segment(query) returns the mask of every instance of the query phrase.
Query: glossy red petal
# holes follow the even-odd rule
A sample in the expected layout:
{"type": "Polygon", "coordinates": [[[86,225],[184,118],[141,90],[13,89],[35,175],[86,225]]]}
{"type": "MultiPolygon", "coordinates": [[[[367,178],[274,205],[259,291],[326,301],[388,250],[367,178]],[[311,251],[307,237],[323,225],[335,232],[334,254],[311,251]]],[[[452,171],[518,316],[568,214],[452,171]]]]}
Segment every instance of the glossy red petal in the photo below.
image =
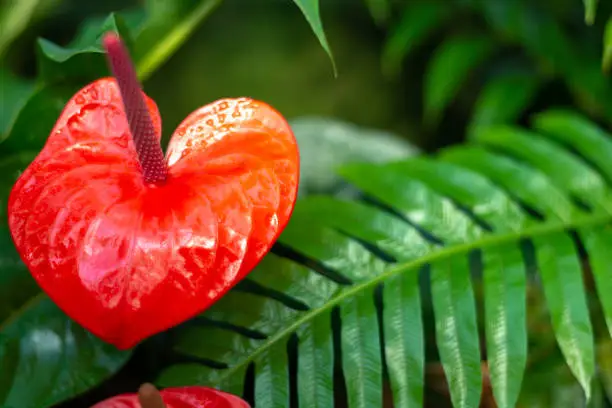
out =
{"type": "MultiPolygon", "coordinates": [[[[203,387],[192,386],[188,387],[172,388],[162,390],[160,393],[167,408],[251,408],[246,402],[234,395],[213,389],[203,387]]],[[[110,398],[91,407],[92,408],[140,408],[141,406],[138,401],[138,396],[135,394],[125,394],[110,398]]]]}
{"type": "Polygon", "coordinates": [[[296,141],[286,120],[275,110],[265,103],[247,98],[219,100],[193,112],[179,125],[170,142],[167,153],[167,157],[171,172],[178,173],[188,172],[200,168],[206,168],[206,172],[232,174],[243,190],[249,193],[253,206],[253,232],[248,241],[248,250],[238,275],[243,278],[261,259],[270,248],[288,221],[294,206],[299,178],[299,155],[296,141]],[[254,161],[259,161],[270,171],[266,188],[254,188],[249,173],[254,161]],[[273,174],[277,181],[270,180],[273,174]],[[273,183],[277,185],[276,189],[272,188],[273,183]]]}
{"type": "MultiPolygon", "coordinates": [[[[218,101],[191,114],[175,132],[168,151],[169,176],[165,184],[153,185],[144,182],[116,83],[113,79],[102,79],[82,89],[68,103],[41,153],[16,182],[9,199],[9,224],[16,246],[35,279],[62,310],[94,334],[122,349],[131,347],[144,338],[173,326],[203,311],[244,277],[270,248],[288,221],[296,197],[299,159],[295,140],[285,120],[267,104],[247,99],[218,101]]],[[[160,119],[155,103],[146,99],[159,136],[160,119]]]]}

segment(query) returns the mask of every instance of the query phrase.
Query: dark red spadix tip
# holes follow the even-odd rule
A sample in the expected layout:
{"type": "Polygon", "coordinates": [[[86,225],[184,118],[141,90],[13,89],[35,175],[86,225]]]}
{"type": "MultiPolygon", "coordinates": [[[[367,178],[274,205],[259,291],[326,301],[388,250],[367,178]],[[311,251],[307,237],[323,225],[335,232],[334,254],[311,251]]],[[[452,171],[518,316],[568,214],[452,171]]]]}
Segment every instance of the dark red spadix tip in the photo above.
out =
{"type": "Polygon", "coordinates": [[[160,393],[155,386],[149,383],[145,383],[139,388],[138,393],[138,398],[141,408],[167,408],[160,393]]]}
{"type": "Polygon", "coordinates": [[[119,87],[130,130],[142,169],[144,180],[149,183],[161,183],[165,181],[167,176],[167,169],[160,143],[156,136],[154,126],[151,118],[134,68],[128,52],[118,35],[114,33],[108,33],[103,37],[103,42],[110,67],[119,87]]]}

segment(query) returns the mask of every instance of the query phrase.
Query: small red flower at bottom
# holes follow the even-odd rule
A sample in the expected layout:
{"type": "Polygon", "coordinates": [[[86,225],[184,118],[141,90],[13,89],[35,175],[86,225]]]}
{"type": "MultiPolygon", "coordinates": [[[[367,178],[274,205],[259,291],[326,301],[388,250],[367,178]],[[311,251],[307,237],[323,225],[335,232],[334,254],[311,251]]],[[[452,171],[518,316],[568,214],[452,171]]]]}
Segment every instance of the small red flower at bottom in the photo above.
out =
{"type": "Polygon", "coordinates": [[[251,408],[246,402],[236,396],[213,389],[204,387],[193,386],[176,388],[169,388],[158,392],[151,385],[147,391],[153,391],[149,396],[143,395],[144,385],[139,394],[125,394],[113,397],[98,403],[90,408],[160,408],[165,406],[165,408],[251,408]],[[148,398],[148,404],[141,402],[148,398]],[[161,401],[156,401],[161,397],[161,401]]]}
{"type": "Polygon", "coordinates": [[[143,339],[180,323],[206,309],[249,273],[269,250],[289,220],[297,194],[299,159],[296,141],[286,120],[267,104],[247,98],[223,99],[196,110],[181,123],[171,138],[165,158],[160,146],[161,120],[155,103],[142,93],[126,51],[117,37],[110,35],[105,40],[115,77],[98,80],[79,91],[66,105],[42,151],[16,182],[10,194],[8,209],[11,234],[21,257],[40,286],[64,312],[95,335],[121,349],[130,348],[143,339]]]}

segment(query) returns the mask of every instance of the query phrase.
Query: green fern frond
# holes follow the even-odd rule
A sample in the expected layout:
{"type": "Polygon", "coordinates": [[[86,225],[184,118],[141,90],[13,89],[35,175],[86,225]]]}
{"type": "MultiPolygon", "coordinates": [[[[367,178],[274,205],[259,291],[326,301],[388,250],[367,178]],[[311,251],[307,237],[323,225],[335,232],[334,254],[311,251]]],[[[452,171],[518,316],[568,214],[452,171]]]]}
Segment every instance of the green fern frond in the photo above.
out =
{"type": "Polygon", "coordinates": [[[423,406],[426,333],[422,316],[426,306],[420,286],[425,280],[431,287],[436,343],[455,407],[477,407],[481,398],[483,350],[486,356],[493,392],[499,408],[516,406],[528,361],[527,288],[537,283],[542,286],[556,340],[568,366],[589,399],[596,370],[594,331],[587,303],[581,252],[585,248],[610,334],[612,330],[612,270],[607,255],[612,247],[612,137],[576,113],[550,110],[535,117],[532,130],[506,126],[478,127],[468,144],[444,150],[434,158],[424,156],[386,164],[356,164],[344,167],[340,173],[364,193],[365,200],[340,200],[328,197],[311,197],[298,201],[292,220],[275,248],[238,289],[232,291],[196,321],[180,329],[175,336],[174,352],[192,361],[169,366],[158,379],[159,385],[203,384],[239,394],[253,386],[256,407],[285,408],[294,400],[302,407],[333,407],[340,380],[345,382],[349,407],[382,407],[383,385],[388,377],[395,408],[423,406]],[[480,346],[477,297],[473,285],[483,282],[485,347],[480,346]],[[528,267],[532,257],[537,267],[536,275],[528,267]]]}

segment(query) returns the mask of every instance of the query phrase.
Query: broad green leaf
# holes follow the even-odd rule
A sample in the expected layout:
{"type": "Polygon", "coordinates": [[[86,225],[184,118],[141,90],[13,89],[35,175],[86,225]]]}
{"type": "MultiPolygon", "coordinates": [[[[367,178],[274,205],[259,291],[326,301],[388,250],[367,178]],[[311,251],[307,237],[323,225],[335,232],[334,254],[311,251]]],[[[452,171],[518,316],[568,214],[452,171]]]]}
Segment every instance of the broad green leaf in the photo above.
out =
{"type": "Polygon", "coordinates": [[[389,373],[394,404],[394,408],[402,408],[423,407],[423,392],[425,369],[424,335],[421,311],[420,289],[418,281],[418,273],[414,272],[391,277],[385,284],[383,291],[383,326],[385,341],[384,348],[387,368],[389,373]]]}
{"type": "Polygon", "coordinates": [[[100,383],[120,369],[130,356],[131,351],[121,351],[99,340],[61,312],[46,295],[41,292],[14,250],[7,230],[0,227],[0,406],[19,408],[46,408],[73,397],[100,383]]]}
{"type": "Polygon", "coordinates": [[[91,81],[109,75],[102,42],[103,35],[108,32],[114,32],[119,34],[129,47],[131,43],[131,39],[124,24],[118,15],[112,13],[105,19],[92,19],[83,24],[78,34],[67,47],[62,47],[44,39],[39,39],[38,60],[39,77],[47,83],[51,83],[74,79],[82,81],[91,81]]]}
{"type": "Polygon", "coordinates": [[[374,295],[372,291],[366,291],[343,302],[340,309],[341,313],[341,336],[342,362],[347,393],[349,408],[365,408],[382,406],[382,387],[383,373],[381,357],[381,350],[378,331],[372,329],[378,327],[377,317],[374,302],[374,295]]]}
{"type": "Polygon", "coordinates": [[[291,120],[290,124],[300,148],[300,172],[299,195],[304,196],[312,194],[327,193],[341,194],[346,190],[346,186],[336,171],[339,166],[352,162],[381,162],[408,157],[421,153],[418,148],[394,134],[380,130],[361,127],[336,119],[320,117],[300,117],[291,120]],[[345,146],[352,146],[348,150],[345,146]]]}
{"type": "Polygon", "coordinates": [[[9,195],[14,183],[22,172],[31,162],[35,157],[37,153],[35,152],[26,151],[5,156],[0,156],[0,228],[6,226],[7,220],[7,205],[9,195]]]}
{"type": "Polygon", "coordinates": [[[395,162],[388,165],[357,164],[345,166],[340,169],[340,174],[370,196],[395,209],[409,220],[417,223],[435,237],[442,239],[448,243],[457,243],[476,239],[483,232],[472,220],[454,206],[450,200],[436,193],[422,183],[407,178],[401,168],[397,168],[395,162]],[[423,211],[424,207],[428,211],[423,211]]]}
{"type": "Polygon", "coordinates": [[[3,84],[0,88],[0,100],[2,104],[0,111],[0,143],[7,137],[11,126],[15,120],[17,115],[29,98],[35,92],[35,85],[30,81],[17,77],[8,70],[0,67],[0,84],[3,84]]]}
{"type": "Polygon", "coordinates": [[[522,229],[526,222],[525,215],[515,202],[502,190],[495,186],[485,177],[480,174],[471,171],[448,163],[441,163],[425,158],[415,158],[415,159],[395,164],[393,168],[397,168],[407,177],[411,177],[419,180],[438,192],[459,202],[473,211],[474,215],[494,229],[500,231],[508,230],[513,231],[522,229]]]}
{"type": "Polygon", "coordinates": [[[462,146],[457,148],[447,149],[440,154],[441,159],[466,167],[485,175],[491,180],[510,191],[521,200],[539,212],[552,222],[557,220],[567,222],[574,218],[578,210],[563,192],[559,189],[541,172],[517,161],[499,154],[490,152],[481,147],[469,146],[462,146]]]}
{"type": "Polygon", "coordinates": [[[424,81],[424,120],[427,125],[436,125],[440,119],[445,108],[455,98],[461,87],[473,70],[494,52],[494,45],[489,37],[453,37],[441,45],[435,52],[429,64],[424,81]]]}
{"type": "Polygon", "coordinates": [[[540,134],[500,125],[479,130],[472,135],[475,141],[509,152],[526,161],[534,167],[538,168],[546,174],[555,184],[559,188],[592,206],[610,211],[612,207],[604,178],[586,163],[562,147],[546,139],[540,134]]]}
{"type": "MultiPolygon", "coordinates": [[[[0,230],[0,327],[4,327],[8,319],[14,319],[14,313],[29,300],[40,294],[40,290],[26,268],[25,264],[22,263],[14,247],[10,233],[6,225],[1,225],[0,230]]],[[[0,385],[4,383],[4,381],[0,381],[0,385]]],[[[0,401],[2,400],[1,393],[0,395],[0,401]]]]}
{"type": "Polygon", "coordinates": [[[458,408],[477,407],[481,398],[482,381],[480,351],[476,317],[476,308],[475,299],[470,280],[470,274],[467,259],[458,257],[454,257],[436,262],[431,267],[432,298],[436,323],[436,340],[441,362],[448,382],[453,406],[458,408]]]}
{"type": "Polygon", "coordinates": [[[560,233],[534,239],[536,255],[544,291],[557,341],[562,352],[566,359],[570,369],[581,385],[587,398],[591,397],[591,381],[595,373],[593,332],[588,312],[584,285],[582,279],[582,272],[575,248],[570,238],[563,233],[560,233]]]}
{"type": "Polygon", "coordinates": [[[609,252],[612,247],[612,230],[608,227],[592,227],[583,229],[579,233],[582,240],[589,255],[589,260],[594,279],[595,279],[597,290],[602,307],[608,329],[612,337],[612,298],[609,293],[612,293],[612,266],[609,261],[609,252]]]}
{"type": "Polygon", "coordinates": [[[596,15],[596,12],[598,0],[583,0],[585,9],[585,21],[588,25],[592,25],[594,23],[596,15]]]}
{"type": "Polygon", "coordinates": [[[1,145],[3,152],[17,152],[25,150],[36,151],[40,151],[44,145],[52,129],[59,117],[67,102],[81,86],[70,85],[55,85],[40,88],[31,96],[20,111],[11,127],[7,137],[1,145]]]}
{"type": "Polygon", "coordinates": [[[485,328],[488,362],[491,382],[497,406],[501,408],[514,408],[520,392],[527,359],[526,305],[526,271],[518,245],[506,246],[487,248],[483,251],[483,272],[485,315],[485,328]]]}
{"type": "Polygon", "coordinates": [[[242,293],[230,292],[213,305],[206,313],[206,318],[215,323],[222,324],[231,321],[233,326],[245,327],[249,325],[249,330],[266,335],[270,335],[275,333],[285,324],[290,321],[294,321],[300,314],[296,311],[287,307],[281,303],[262,296],[248,293],[242,293]],[[227,311],[237,304],[243,304],[245,307],[238,312],[233,312],[230,316],[227,311]]]}
{"type": "Polygon", "coordinates": [[[431,251],[431,245],[419,233],[414,227],[389,214],[382,212],[371,206],[364,204],[346,200],[341,201],[323,196],[310,196],[309,198],[301,201],[299,206],[295,207],[294,214],[298,216],[309,217],[330,227],[335,228],[351,236],[373,244],[387,254],[400,260],[406,260],[415,259],[431,251]]]}
{"type": "Polygon", "coordinates": [[[327,408],[333,406],[334,397],[333,366],[334,362],[333,349],[332,326],[330,313],[323,313],[305,324],[298,329],[299,336],[298,355],[298,374],[297,372],[299,406],[317,408],[327,408]]]}
{"type": "Polygon", "coordinates": [[[299,7],[312,29],[323,48],[329,57],[332,64],[334,75],[337,75],[337,70],[333,54],[327,40],[323,27],[320,15],[319,4],[319,0],[293,0],[295,4],[299,7]]]}
{"type": "Polygon", "coordinates": [[[612,17],[610,17],[607,22],[605,28],[603,42],[602,71],[607,74],[609,73],[612,66],[612,17]]]}
{"type": "Polygon", "coordinates": [[[389,17],[391,5],[390,4],[390,0],[365,0],[366,3],[370,11],[370,13],[378,25],[384,25],[389,17]]]}
{"type": "Polygon", "coordinates": [[[360,281],[367,278],[373,272],[381,272],[385,266],[384,262],[374,256],[358,243],[331,229],[312,223],[308,229],[304,229],[297,223],[293,222],[288,225],[280,237],[279,242],[289,247],[300,251],[312,259],[316,260],[333,270],[337,270],[343,277],[353,281],[360,281]]]}
{"type": "Polygon", "coordinates": [[[540,84],[540,79],[533,74],[507,74],[496,77],[486,83],[485,88],[481,91],[475,106],[470,125],[472,129],[478,126],[483,126],[497,124],[512,123],[516,121],[535,96],[540,84]]]}
{"type": "Polygon", "coordinates": [[[389,75],[395,75],[400,71],[402,61],[412,50],[423,42],[425,38],[444,22],[446,18],[450,17],[452,14],[447,6],[440,3],[429,1],[421,1],[414,3],[410,3],[406,8],[399,23],[391,28],[391,32],[384,45],[382,60],[383,71],[389,75]]]}
{"type": "Polygon", "coordinates": [[[263,352],[255,361],[255,404],[260,407],[281,408],[285,408],[289,406],[289,373],[287,359],[287,351],[286,344],[281,341],[270,349],[263,352]]]}
{"type": "Polygon", "coordinates": [[[600,171],[605,175],[608,180],[612,180],[612,163],[609,158],[612,157],[612,136],[608,133],[578,113],[565,110],[551,110],[535,115],[532,121],[533,128],[571,147],[586,157],[597,166],[600,171]]]}
{"type": "Polygon", "coordinates": [[[333,281],[317,274],[313,274],[311,270],[307,267],[282,257],[269,253],[257,266],[254,273],[250,273],[247,280],[259,285],[284,294],[298,301],[311,308],[321,307],[330,298],[339,291],[339,285],[333,281]],[[276,271],[274,280],[267,279],[266,271],[272,270],[276,271]]]}
{"type": "Polygon", "coordinates": [[[207,17],[221,4],[222,0],[146,0],[145,4],[148,17],[134,35],[135,48],[134,57],[139,78],[143,81],[149,78],[166,60],[170,58],[195,30],[203,20],[207,17]]]}

